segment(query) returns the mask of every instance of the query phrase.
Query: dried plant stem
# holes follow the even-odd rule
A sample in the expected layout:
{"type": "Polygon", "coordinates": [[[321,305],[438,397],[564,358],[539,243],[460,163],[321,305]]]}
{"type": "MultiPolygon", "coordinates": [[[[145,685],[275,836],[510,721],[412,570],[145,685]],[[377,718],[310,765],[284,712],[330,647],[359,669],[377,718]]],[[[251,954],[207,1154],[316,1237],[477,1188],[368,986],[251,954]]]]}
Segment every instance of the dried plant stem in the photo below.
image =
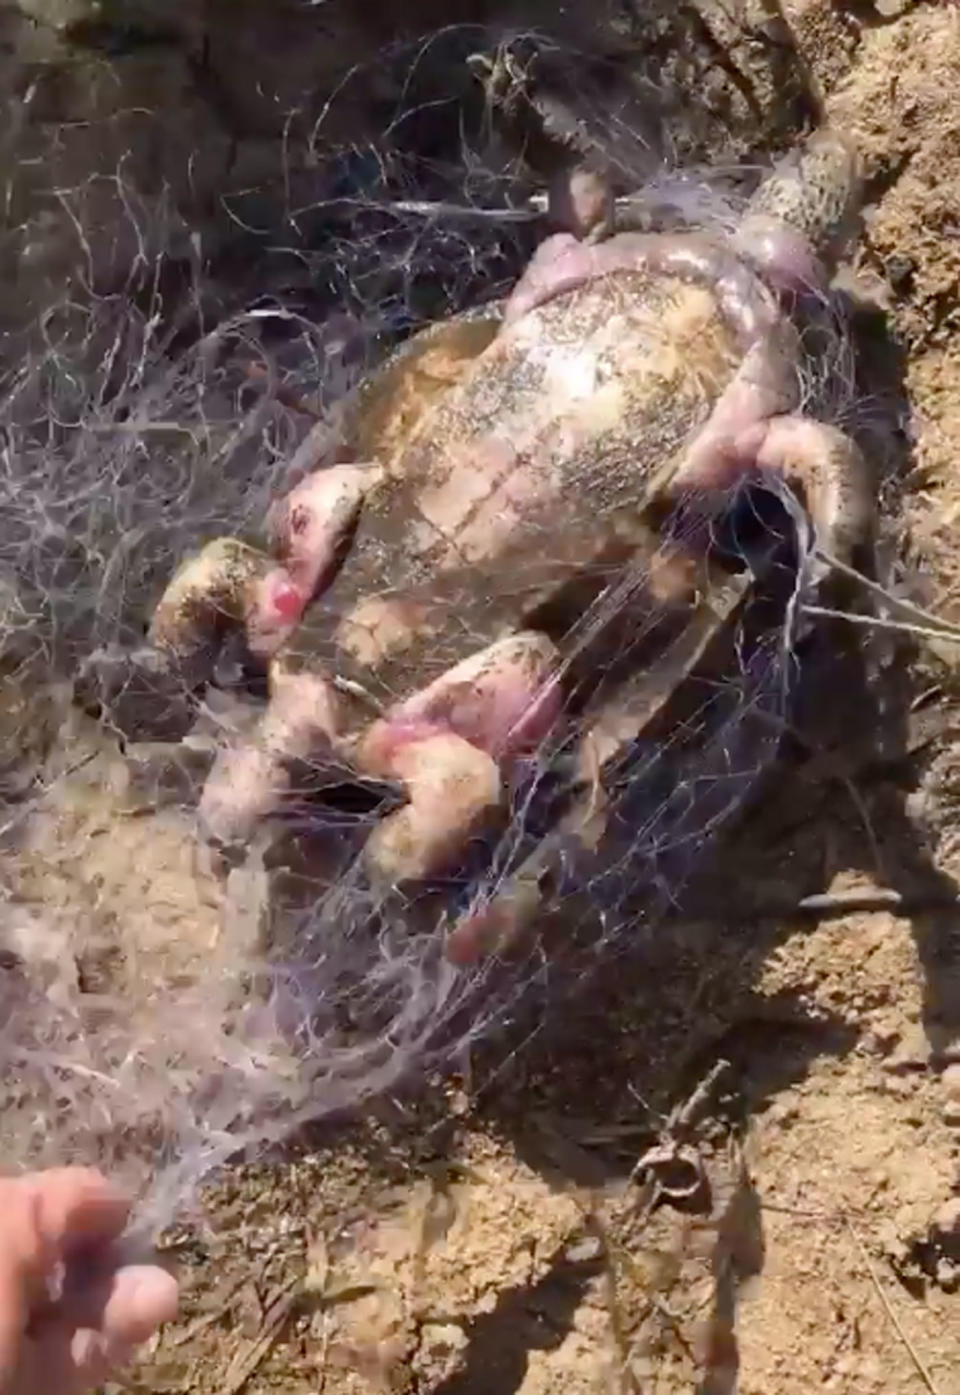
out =
{"type": "Polygon", "coordinates": [[[939,1395],[938,1389],[928,1369],[902,1325],[881,1283],[862,1238],[848,1217],[843,1216],[843,1223],[860,1256],[872,1284],[890,1322],[908,1354],[922,1382],[931,1395],[939,1395]]]}

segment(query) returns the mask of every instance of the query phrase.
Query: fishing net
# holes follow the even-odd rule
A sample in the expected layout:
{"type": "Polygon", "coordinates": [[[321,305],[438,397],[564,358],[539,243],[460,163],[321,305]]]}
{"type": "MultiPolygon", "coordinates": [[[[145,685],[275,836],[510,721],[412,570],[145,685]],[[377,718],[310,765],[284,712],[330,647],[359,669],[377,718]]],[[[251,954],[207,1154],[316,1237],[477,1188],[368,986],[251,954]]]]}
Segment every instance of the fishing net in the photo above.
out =
{"type": "MultiPolygon", "coordinates": [[[[361,797],[320,803],[304,793],[229,872],[216,867],[197,837],[194,812],[215,744],[261,710],[257,694],[214,685],[200,696],[186,740],[130,739],[72,702],[74,675],[93,652],[140,645],[151,608],[180,560],[221,533],[256,538],[303,439],[398,342],[430,321],[504,296],[540,236],[536,180],[518,158],[502,158],[483,99],[453,122],[424,126],[419,70],[436,39],[389,56],[408,69],[404,103],[370,146],[327,148],[323,109],[313,130],[323,194],[283,205],[291,242],[269,289],[237,305],[209,293],[216,271],[169,261],[152,207],[151,242],[123,287],[108,294],[81,284],[8,345],[0,405],[0,659],[4,669],[0,833],[0,1059],[3,1065],[5,1165],[90,1160],[131,1181],[141,1197],[135,1225],[148,1239],[162,1229],[220,1164],[287,1139],[304,1123],[348,1110],[429,1070],[457,1064],[480,1042],[516,1052],[614,955],[642,955],[646,938],[680,905],[693,872],[774,760],[795,687],[812,542],[801,507],[787,493],[753,488],[732,492],[712,542],[727,564],[709,624],[699,611],[665,637],[641,604],[648,564],[640,557],[585,612],[575,643],[586,647],[611,616],[628,617],[623,649],[644,649],[644,683],[632,696],[646,714],[603,783],[603,836],[591,845],[575,829],[591,791],[573,757],[582,717],[526,760],[510,782],[510,818],[454,875],[419,892],[374,894],[359,853],[382,811],[361,797]],[[447,931],[533,890],[542,903],[536,933],[453,963],[447,931]]],[[[693,227],[727,238],[744,199],[744,174],[683,167],[650,94],[604,110],[595,85],[587,94],[585,122],[654,228],[693,227]]],[[[845,337],[825,308],[803,397],[819,416],[842,420],[854,395],[845,337]]],[[[683,552],[696,525],[682,510],[659,531],[658,564],[683,552]]],[[[466,57],[479,36],[469,32],[444,64],[466,57]]],[[[277,269],[275,242],[261,264],[277,269]]]]}

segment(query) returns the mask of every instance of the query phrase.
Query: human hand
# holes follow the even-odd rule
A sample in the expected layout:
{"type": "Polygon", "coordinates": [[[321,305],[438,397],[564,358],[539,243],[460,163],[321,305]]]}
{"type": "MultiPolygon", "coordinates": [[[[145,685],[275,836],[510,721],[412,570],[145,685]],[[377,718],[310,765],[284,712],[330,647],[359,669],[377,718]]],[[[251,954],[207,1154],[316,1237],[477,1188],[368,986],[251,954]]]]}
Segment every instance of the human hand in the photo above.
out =
{"type": "Polygon", "coordinates": [[[48,1170],[0,1180],[0,1395],[76,1395],[100,1383],[113,1368],[127,1360],[136,1346],[177,1313],[177,1281],[158,1266],[122,1263],[113,1248],[126,1223],[130,1204],[98,1171],[79,1167],[48,1170]]]}

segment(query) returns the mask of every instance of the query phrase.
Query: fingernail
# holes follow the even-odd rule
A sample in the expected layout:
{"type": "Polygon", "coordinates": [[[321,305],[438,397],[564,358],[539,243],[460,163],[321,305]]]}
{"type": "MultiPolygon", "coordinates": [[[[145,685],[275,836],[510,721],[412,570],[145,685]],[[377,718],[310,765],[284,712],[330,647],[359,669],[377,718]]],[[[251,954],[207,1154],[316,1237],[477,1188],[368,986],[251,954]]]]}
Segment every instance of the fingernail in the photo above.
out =
{"type": "Polygon", "coordinates": [[[100,1369],[104,1361],[105,1353],[105,1343],[102,1334],[90,1329],[79,1329],[72,1334],[70,1341],[70,1353],[74,1366],[80,1371],[90,1374],[100,1369]]]}
{"type": "Polygon", "coordinates": [[[134,1342],[145,1340],[162,1324],[173,1319],[177,1312],[179,1292],[178,1284],[170,1274],[156,1266],[133,1266],[120,1272],[116,1288],[110,1300],[106,1326],[121,1333],[128,1340],[134,1342]]]}

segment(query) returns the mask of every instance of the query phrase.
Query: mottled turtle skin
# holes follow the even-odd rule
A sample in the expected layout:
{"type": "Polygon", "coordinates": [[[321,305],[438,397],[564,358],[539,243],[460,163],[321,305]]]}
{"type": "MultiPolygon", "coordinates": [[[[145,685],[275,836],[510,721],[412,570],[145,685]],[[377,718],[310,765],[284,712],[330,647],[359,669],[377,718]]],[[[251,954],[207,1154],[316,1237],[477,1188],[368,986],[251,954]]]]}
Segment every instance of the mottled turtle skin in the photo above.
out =
{"type": "Polygon", "coordinates": [[[575,171],[554,206],[569,228],[544,241],[507,303],[435,327],[414,340],[354,397],[325,461],[309,441],[295,464],[303,477],[273,513],[271,551],[254,569],[222,539],[184,566],[158,607],[150,638],[174,666],[187,654],[196,679],[197,657],[240,614],[251,651],[268,665],[271,697],[256,740],[223,751],[207,783],[199,811],[208,836],[221,843],[245,841],[261,818],[282,804],[289,758],[328,762],[332,780],[350,771],[401,783],[409,801],[377,825],[366,849],[371,874],[389,885],[434,875],[454,862],[471,836],[501,808],[512,765],[557,731],[571,700],[597,670],[598,608],[627,576],[639,577],[624,604],[607,608],[607,627],[654,624],[662,613],[692,614],[702,602],[708,561],[703,546],[657,552],[655,526],[680,501],[708,522],[720,520],[739,481],[776,478],[807,510],[822,549],[847,561],[870,542],[872,495],[861,453],[842,432],[803,416],[804,346],[793,310],[804,296],[825,293],[832,261],[848,239],[859,193],[857,157],[845,139],[825,130],[761,186],[734,236],[606,232],[607,206],[590,174],[575,171]],[[224,606],[224,559],[229,553],[239,596],[224,606]]]}

